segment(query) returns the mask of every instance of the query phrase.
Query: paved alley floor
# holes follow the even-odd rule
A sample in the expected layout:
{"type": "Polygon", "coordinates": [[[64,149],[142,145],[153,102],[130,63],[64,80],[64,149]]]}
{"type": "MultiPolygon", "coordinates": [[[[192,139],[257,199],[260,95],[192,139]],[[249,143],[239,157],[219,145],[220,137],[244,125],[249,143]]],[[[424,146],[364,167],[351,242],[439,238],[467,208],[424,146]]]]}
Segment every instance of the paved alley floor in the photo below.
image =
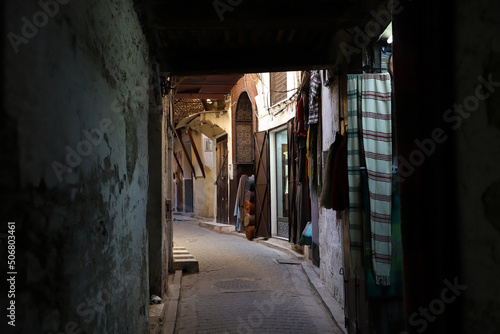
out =
{"type": "Polygon", "coordinates": [[[200,270],[199,274],[187,274],[183,276],[176,333],[328,333],[341,333],[333,321],[327,314],[319,299],[310,288],[300,265],[288,264],[279,264],[277,260],[298,263],[289,254],[234,235],[222,234],[198,226],[196,221],[174,221],[174,241],[178,246],[186,248],[199,262],[200,270]]]}

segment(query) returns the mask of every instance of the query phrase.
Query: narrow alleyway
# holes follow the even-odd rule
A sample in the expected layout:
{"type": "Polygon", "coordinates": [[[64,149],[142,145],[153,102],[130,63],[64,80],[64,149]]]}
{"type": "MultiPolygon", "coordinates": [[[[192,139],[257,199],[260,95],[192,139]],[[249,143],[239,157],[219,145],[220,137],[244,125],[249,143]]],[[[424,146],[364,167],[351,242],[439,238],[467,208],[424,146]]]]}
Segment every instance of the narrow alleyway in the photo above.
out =
{"type": "Polygon", "coordinates": [[[298,263],[289,255],[256,242],[252,242],[234,235],[220,234],[198,226],[199,221],[195,220],[174,221],[174,242],[179,246],[184,247],[199,261],[200,273],[185,275],[183,279],[176,333],[343,333],[329,316],[309,286],[300,265],[294,264],[281,264],[277,262],[298,263]]]}

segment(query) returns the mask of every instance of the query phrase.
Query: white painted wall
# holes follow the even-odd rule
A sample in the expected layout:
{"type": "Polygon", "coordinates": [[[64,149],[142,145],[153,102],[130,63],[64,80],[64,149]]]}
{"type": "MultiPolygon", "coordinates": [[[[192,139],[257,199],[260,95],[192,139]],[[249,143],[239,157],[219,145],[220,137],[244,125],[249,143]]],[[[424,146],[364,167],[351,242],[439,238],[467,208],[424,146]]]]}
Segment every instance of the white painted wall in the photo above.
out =
{"type": "Polygon", "coordinates": [[[212,181],[212,169],[207,167],[204,160],[206,154],[210,159],[210,164],[213,165],[212,156],[212,152],[205,152],[205,140],[206,136],[199,132],[197,133],[193,131],[192,136],[197,149],[203,164],[205,174],[205,178],[204,178],[195,154],[193,146],[191,146],[192,162],[195,167],[196,173],[196,177],[193,181],[193,194],[194,212],[197,216],[209,218],[214,218],[213,204],[214,184],[212,181]]]}
{"type": "MultiPolygon", "coordinates": [[[[320,208],[319,224],[320,250],[320,278],[336,300],[342,305],[344,305],[344,292],[343,288],[344,284],[343,277],[338,273],[343,266],[343,226],[340,214],[333,210],[328,210],[324,208],[320,208]]],[[[339,101],[338,86],[335,82],[332,86],[328,87],[322,86],[322,119],[323,141],[323,150],[328,151],[330,145],[334,142],[335,134],[339,128],[339,101]]]]}
{"type": "Polygon", "coordinates": [[[288,91],[288,100],[275,106],[269,106],[270,82],[270,73],[263,73],[259,74],[260,79],[257,83],[257,88],[258,94],[255,98],[258,110],[258,131],[270,130],[287,123],[291,119],[295,117],[296,109],[296,91],[299,87],[300,81],[300,72],[287,72],[287,89],[292,91],[288,91]]]}
{"type": "MultiPolygon", "coordinates": [[[[213,185],[218,177],[216,147],[216,138],[211,138],[213,142],[212,144],[213,152],[205,152],[205,139],[210,138],[201,133],[198,134],[192,133],[202,160],[205,167],[206,179],[200,178],[194,180],[193,186],[193,190],[195,213],[201,216],[209,218],[215,218],[217,211],[217,187],[213,185]]],[[[209,113],[201,116],[207,121],[215,124],[226,132],[228,136],[228,148],[229,154],[228,158],[229,170],[229,177],[232,179],[231,167],[233,158],[232,151],[232,117],[231,106],[235,106],[230,102],[226,113],[209,113]]],[[[182,152],[183,158],[183,167],[185,176],[189,176],[189,172],[191,168],[185,157],[184,151],[182,152]]],[[[195,156],[192,151],[192,162],[195,167],[197,176],[201,176],[202,174],[195,156]]],[[[177,140],[176,142],[176,152],[182,150],[177,140]]],[[[184,139],[189,141],[186,135],[184,139]]],[[[226,135],[222,133],[219,137],[226,135]]]]}

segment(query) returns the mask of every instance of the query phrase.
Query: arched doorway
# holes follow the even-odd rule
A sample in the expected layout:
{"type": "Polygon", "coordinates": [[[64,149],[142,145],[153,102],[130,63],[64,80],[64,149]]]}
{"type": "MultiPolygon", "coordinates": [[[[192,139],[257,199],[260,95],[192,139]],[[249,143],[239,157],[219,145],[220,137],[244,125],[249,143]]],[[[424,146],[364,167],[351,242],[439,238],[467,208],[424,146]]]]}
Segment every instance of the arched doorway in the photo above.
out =
{"type": "MultiPolygon", "coordinates": [[[[236,200],[236,192],[239,180],[242,175],[252,175],[254,172],[254,157],[253,134],[253,119],[254,111],[252,102],[247,92],[242,92],[239,97],[234,116],[233,137],[233,142],[234,169],[233,178],[231,182],[231,204],[233,208],[236,200]]],[[[236,217],[231,215],[231,223],[236,224],[236,217]]]]}

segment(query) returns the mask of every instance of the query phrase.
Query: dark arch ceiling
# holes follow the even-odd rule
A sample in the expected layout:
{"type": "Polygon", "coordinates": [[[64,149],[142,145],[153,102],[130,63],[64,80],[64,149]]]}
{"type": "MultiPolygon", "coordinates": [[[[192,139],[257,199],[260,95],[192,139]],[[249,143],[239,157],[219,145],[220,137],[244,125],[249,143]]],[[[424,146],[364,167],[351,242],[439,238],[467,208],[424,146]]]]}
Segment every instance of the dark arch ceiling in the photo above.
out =
{"type": "Polygon", "coordinates": [[[375,0],[314,0],[308,1],[284,0],[184,0],[180,1],[136,0],[136,6],[156,57],[160,64],[160,71],[182,76],[266,72],[328,67],[339,62],[339,44],[343,41],[351,44],[355,27],[363,29],[366,23],[374,20],[369,11],[379,11],[388,7],[387,1],[375,0]]]}

